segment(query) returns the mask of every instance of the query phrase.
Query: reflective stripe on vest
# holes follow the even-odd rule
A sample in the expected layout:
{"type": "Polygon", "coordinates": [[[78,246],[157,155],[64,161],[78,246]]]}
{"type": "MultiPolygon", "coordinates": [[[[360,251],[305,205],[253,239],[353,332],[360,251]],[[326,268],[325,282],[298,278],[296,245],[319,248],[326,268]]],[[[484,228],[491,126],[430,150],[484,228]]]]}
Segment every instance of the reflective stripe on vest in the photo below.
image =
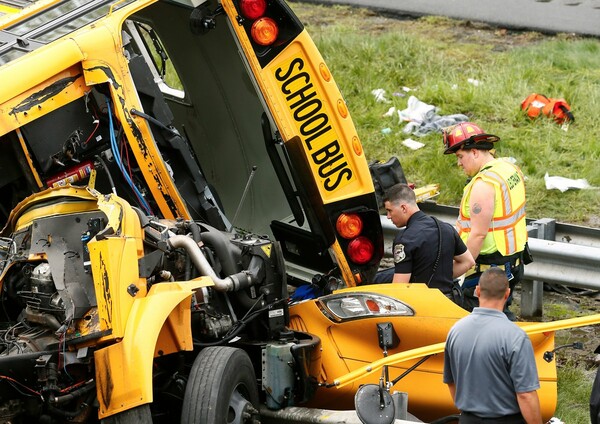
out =
{"type": "Polygon", "coordinates": [[[494,186],[496,199],[494,207],[494,216],[481,250],[481,254],[489,254],[498,251],[505,257],[522,250],[527,239],[527,234],[525,218],[525,192],[523,175],[516,167],[507,162],[497,159],[493,161],[469,182],[465,189],[457,226],[461,237],[465,243],[471,230],[470,218],[466,214],[473,184],[478,179],[489,182],[494,186]],[[519,188],[513,192],[507,179],[512,179],[513,188],[519,188]],[[506,178],[501,175],[505,174],[506,178]]]}

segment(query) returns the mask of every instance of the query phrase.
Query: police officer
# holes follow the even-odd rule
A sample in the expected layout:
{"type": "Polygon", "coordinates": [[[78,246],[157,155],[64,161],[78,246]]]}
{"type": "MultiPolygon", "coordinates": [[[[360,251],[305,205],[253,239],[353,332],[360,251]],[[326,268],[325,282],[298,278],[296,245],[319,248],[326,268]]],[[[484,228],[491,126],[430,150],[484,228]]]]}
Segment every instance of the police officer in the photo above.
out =
{"type": "MultiPolygon", "coordinates": [[[[468,311],[479,304],[474,292],[482,272],[491,267],[499,267],[505,271],[510,283],[511,295],[515,286],[521,279],[523,272],[523,252],[526,246],[527,236],[525,213],[525,188],[523,175],[518,167],[504,159],[495,159],[494,144],[500,137],[486,133],[474,123],[464,122],[444,130],[443,139],[445,149],[444,154],[455,154],[459,165],[470,179],[464,188],[457,227],[460,235],[476,262],[475,266],[467,272],[463,285],[463,294],[468,311]]],[[[515,320],[514,314],[508,309],[509,301],[504,310],[509,319],[515,320]]]]}
{"type": "Polygon", "coordinates": [[[460,304],[460,293],[453,291],[456,287],[453,279],[460,276],[474,265],[474,260],[456,231],[451,225],[440,221],[423,213],[418,207],[414,191],[407,184],[396,184],[388,190],[384,199],[384,205],[387,212],[387,216],[397,228],[406,227],[398,232],[393,243],[393,251],[394,263],[393,275],[388,271],[388,281],[401,283],[416,282],[425,283],[432,288],[437,288],[453,301],[460,304]]]}

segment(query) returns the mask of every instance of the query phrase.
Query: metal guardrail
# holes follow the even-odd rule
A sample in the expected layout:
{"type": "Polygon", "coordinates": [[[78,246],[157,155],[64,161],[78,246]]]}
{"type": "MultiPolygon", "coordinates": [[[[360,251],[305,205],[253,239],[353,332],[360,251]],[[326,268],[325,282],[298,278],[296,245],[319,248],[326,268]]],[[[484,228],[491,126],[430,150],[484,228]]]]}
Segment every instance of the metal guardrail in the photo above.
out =
{"type": "MultiPolygon", "coordinates": [[[[552,241],[555,241],[584,246],[600,247],[600,228],[594,228],[556,222],[555,227],[555,234],[552,241]]],[[[458,216],[459,210],[457,207],[442,205],[432,202],[425,202],[419,203],[420,209],[426,213],[434,216],[443,221],[448,222],[454,225],[458,216]]],[[[529,225],[539,220],[527,219],[529,225]]]]}
{"type": "MultiPolygon", "coordinates": [[[[600,229],[581,227],[572,225],[555,223],[551,220],[544,219],[528,221],[529,236],[529,246],[535,261],[525,267],[524,280],[539,281],[573,287],[595,290],[600,290],[600,229]]],[[[430,215],[436,216],[440,220],[454,224],[458,215],[458,208],[438,205],[433,203],[425,202],[419,204],[421,210],[430,215]]],[[[384,234],[385,257],[391,257],[391,247],[397,228],[384,216],[380,216],[384,234]]]]}

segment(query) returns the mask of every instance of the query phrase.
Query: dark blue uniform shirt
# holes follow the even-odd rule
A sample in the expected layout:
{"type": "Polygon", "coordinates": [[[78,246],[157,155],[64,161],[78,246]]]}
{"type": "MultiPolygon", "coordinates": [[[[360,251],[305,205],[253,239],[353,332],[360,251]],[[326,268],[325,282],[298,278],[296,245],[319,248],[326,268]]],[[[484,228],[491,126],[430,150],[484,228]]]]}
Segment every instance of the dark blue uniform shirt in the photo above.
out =
{"type": "MultiPolygon", "coordinates": [[[[423,212],[419,211],[411,216],[405,228],[400,230],[394,239],[393,252],[395,267],[395,273],[411,274],[410,282],[427,283],[430,279],[438,254],[439,231],[434,219],[423,212]]],[[[438,220],[442,237],[442,247],[438,265],[428,287],[440,289],[445,294],[451,294],[453,278],[453,258],[466,252],[467,248],[455,229],[449,224],[438,220]]]]}

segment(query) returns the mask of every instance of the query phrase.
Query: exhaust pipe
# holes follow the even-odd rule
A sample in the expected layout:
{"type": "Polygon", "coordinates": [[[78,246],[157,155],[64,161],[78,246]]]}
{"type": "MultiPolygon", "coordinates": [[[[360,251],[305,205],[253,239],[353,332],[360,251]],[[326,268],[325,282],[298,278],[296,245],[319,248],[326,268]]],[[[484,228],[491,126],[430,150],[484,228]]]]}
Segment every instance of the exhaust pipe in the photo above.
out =
{"type": "Polygon", "coordinates": [[[176,235],[169,238],[167,243],[170,248],[181,248],[185,249],[194,265],[201,275],[207,276],[211,278],[215,285],[215,289],[219,291],[228,292],[238,291],[253,285],[256,281],[256,277],[246,270],[226,277],[222,279],[218,277],[214,270],[205,257],[197,243],[189,237],[182,235],[176,235]]]}

